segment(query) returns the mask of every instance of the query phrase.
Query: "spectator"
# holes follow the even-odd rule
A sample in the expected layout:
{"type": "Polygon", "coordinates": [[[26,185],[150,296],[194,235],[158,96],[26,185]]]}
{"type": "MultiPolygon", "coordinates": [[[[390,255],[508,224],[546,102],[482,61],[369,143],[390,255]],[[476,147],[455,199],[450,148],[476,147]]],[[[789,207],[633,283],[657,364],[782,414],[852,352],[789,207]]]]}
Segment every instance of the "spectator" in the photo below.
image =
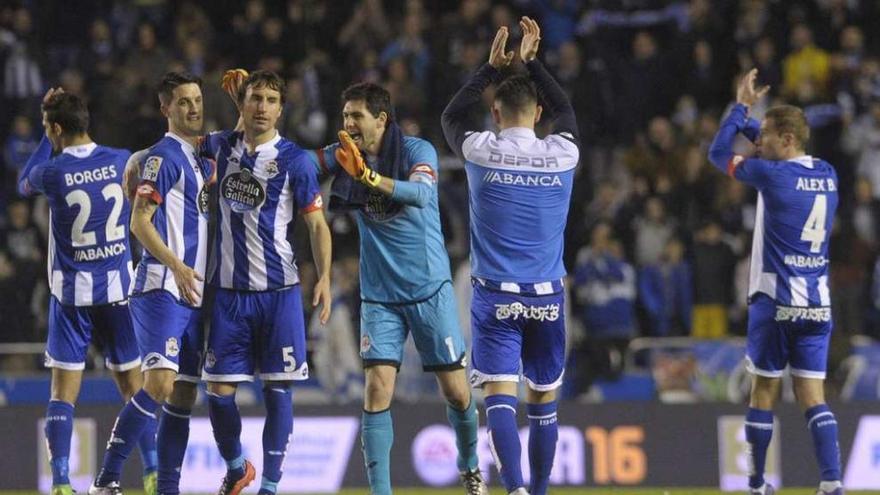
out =
{"type": "Polygon", "coordinates": [[[855,204],[852,213],[852,223],[858,237],[868,243],[871,247],[873,251],[877,252],[880,230],[880,201],[874,198],[871,182],[863,177],[859,177],[856,182],[855,193],[855,204]]]}
{"type": "Polygon", "coordinates": [[[357,350],[359,321],[358,260],[352,256],[338,261],[334,269],[333,278],[332,311],[327,324],[320,324],[318,312],[313,313],[309,322],[308,333],[313,345],[312,359],[317,377],[322,387],[334,401],[342,403],[361,399],[363,390],[361,360],[357,350]]]}
{"type": "Polygon", "coordinates": [[[639,301],[645,313],[647,333],[652,336],[681,336],[690,334],[692,316],[691,313],[693,296],[692,291],[692,274],[690,265],[684,258],[684,246],[678,238],[672,237],[665,243],[662,256],[659,261],[643,267],[638,271],[638,287],[639,301]]]}
{"type": "Polygon", "coordinates": [[[279,126],[279,132],[304,148],[316,148],[324,145],[328,124],[328,119],[326,114],[320,106],[313,100],[307,97],[305,86],[301,78],[292,78],[287,81],[286,101],[279,126]]]}
{"type": "Polygon", "coordinates": [[[387,66],[396,59],[402,59],[412,72],[412,78],[423,92],[426,88],[431,59],[430,51],[423,38],[423,17],[418,13],[412,13],[405,16],[401,35],[384,48],[380,56],[380,63],[387,66]]]}
{"type": "Polygon", "coordinates": [[[667,250],[667,241],[672,238],[675,232],[673,221],[667,217],[665,204],[656,196],[648,199],[645,204],[643,215],[634,221],[635,243],[635,261],[640,266],[645,266],[656,264],[667,250]]]}
{"type": "Polygon", "coordinates": [[[574,293],[580,319],[589,336],[599,340],[628,340],[636,334],[636,324],[634,310],[636,291],[634,269],[623,258],[620,244],[611,237],[611,227],[606,223],[599,223],[593,228],[590,245],[579,252],[574,272],[574,293]]]}
{"type": "Polygon", "coordinates": [[[670,79],[669,62],[661,52],[655,37],[646,31],[637,33],[632,43],[632,59],[619,67],[617,71],[618,79],[615,84],[619,91],[617,97],[618,118],[621,123],[625,137],[631,137],[653,117],[668,114],[676,98],[674,94],[677,87],[670,79]]]}
{"type": "Polygon", "coordinates": [[[574,314],[585,330],[585,338],[579,341],[571,352],[570,364],[576,369],[576,376],[572,377],[577,383],[573,387],[577,393],[587,390],[596,378],[611,380],[617,379],[623,371],[624,363],[623,357],[629,342],[636,334],[635,300],[636,296],[635,275],[634,268],[623,259],[623,251],[618,241],[611,238],[611,227],[605,223],[599,223],[593,228],[591,244],[580,251],[574,274],[574,314]]]}
{"type": "Polygon", "coordinates": [[[728,336],[728,305],[733,301],[732,292],[732,283],[736,261],[736,257],[732,249],[722,238],[723,230],[716,220],[709,220],[697,231],[693,248],[693,270],[698,276],[694,278],[694,303],[692,315],[691,335],[696,338],[722,338],[728,336]]]}
{"type": "Polygon", "coordinates": [[[147,22],[142,22],[137,29],[137,45],[135,49],[125,57],[126,66],[137,71],[141,74],[148,74],[152,77],[158,77],[157,75],[164,73],[167,69],[170,59],[165,49],[158,42],[155,26],[147,22]]]}
{"type": "Polygon", "coordinates": [[[870,182],[873,193],[875,199],[880,199],[880,93],[870,101],[869,111],[860,117],[845,130],[842,140],[843,149],[855,158],[856,170],[857,174],[870,182]]]}
{"type": "Polygon", "coordinates": [[[825,94],[830,76],[830,58],[827,52],[816,46],[813,42],[812,30],[806,24],[799,24],[792,28],[790,39],[790,43],[792,50],[790,54],[786,56],[783,62],[783,95],[790,96],[795,95],[802,84],[813,84],[821,94],[825,94]]]}
{"type": "Polygon", "coordinates": [[[38,144],[35,134],[32,122],[28,116],[21,114],[16,116],[13,120],[11,132],[5,143],[4,150],[4,160],[6,173],[4,175],[7,185],[12,184],[14,190],[14,181],[17,180],[19,171],[23,168],[28,159],[38,144]]]}
{"type": "Polygon", "coordinates": [[[45,254],[43,249],[44,243],[38,229],[31,220],[31,212],[28,203],[23,200],[16,200],[10,204],[7,210],[8,222],[5,229],[0,230],[0,249],[4,250],[8,260],[13,266],[11,278],[14,283],[16,293],[12,299],[16,304],[14,314],[24,322],[16,328],[18,333],[16,338],[26,341],[37,340],[34,333],[33,316],[29,310],[35,289],[41,278],[44,258],[45,254]]]}

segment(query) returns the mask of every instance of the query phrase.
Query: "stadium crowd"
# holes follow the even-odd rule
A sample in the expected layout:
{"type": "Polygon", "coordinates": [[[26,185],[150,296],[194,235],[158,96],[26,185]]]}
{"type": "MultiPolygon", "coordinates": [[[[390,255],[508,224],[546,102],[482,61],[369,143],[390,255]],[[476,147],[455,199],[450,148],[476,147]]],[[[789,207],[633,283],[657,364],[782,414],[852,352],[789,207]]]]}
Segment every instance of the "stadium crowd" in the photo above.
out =
{"type": "MultiPolygon", "coordinates": [[[[541,55],[575,103],[583,146],[565,243],[576,359],[608,346],[621,347],[636,336],[685,336],[717,338],[744,333],[750,250],[756,199],[753,191],[713,170],[706,157],[708,146],[733,95],[733,83],[746,70],[757,66],[762,83],[772,85],[769,97],[755,108],[756,118],[772,103],[785,101],[805,108],[812,130],[812,153],[834,164],[840,177],[841,206],[831,244],[831,292],[837,339],[859,334],[880,336],[880,80],[880,34],[870,26],[880,15],[878,3],[858,0],[626,0],[527,0],[495,1],[367,0],[328,2],[320,0],[86,1],[0,1],[0,139],[3,145],[0,197],[0,318],[5,324],[1,342],[41,342],[45,337],[47,294],[44,271],[48,218],[45,202],[17,199],[15,180],[41,136],[39,102],[47,87],[58,85],[87,99],[91,113],[91,136],[101,144],[138,151],[164,133],[153,85],[169,69],[187,70],[204,78],[206,130],[234,127],[237,114],[218,84],[224,70],[234,67],[271,69],[287,77],[287,93],[280,133],[309,149],[332,141],[341,121],[339,94],[351,81],[380,82],[392,93],[398,121],[407,133],[428,138],[441,154],[441,209],[459,304],[465,306],[469,284],[465,174],[441,135],[440,113],[455,91],[486,59],[493,34],[500,25],[515,26],[520,15],[533,15],[545,29],[541,55]]],[[[354,221],[346,215],[327,214],[334,236],[334,312],[329,326],[311,325],[316,373],[323,380],[344,385],[357,373],[357,258],[354,221]]],[[[472,116],[482,129],[492,126],[487,107],[475,109],[472,116]]],[[[35,363],[7,359],[3,366],[21,369],[35,363]]],[[[304,281],[311,280],[311,262],[300,261],[304,281]]],[[[310,255],[306,245],[299,244],[301,258],[310,255]]],[[[467,307],[460,308],[467,333],[467,307]]]]}

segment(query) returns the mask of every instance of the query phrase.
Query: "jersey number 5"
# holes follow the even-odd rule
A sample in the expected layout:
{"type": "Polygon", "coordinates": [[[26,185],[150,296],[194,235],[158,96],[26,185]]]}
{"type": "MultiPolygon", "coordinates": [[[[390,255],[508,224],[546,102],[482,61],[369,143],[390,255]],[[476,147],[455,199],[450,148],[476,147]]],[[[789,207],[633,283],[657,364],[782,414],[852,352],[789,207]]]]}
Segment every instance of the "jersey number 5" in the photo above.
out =
{"type": "MultiPolygon", "coordinates": [[[[83,189],[76,189],[66,195],[65,199],[69,207],[79,206],[79,211],[72,225],[71,239],[73,247],[83,247],[97,244],[96,232],[84,230],[91,213],[91,198],[83,189]]],[[[121,185],[112,183],[105,186],[102,190],[102,195],[106,201],[113,201],[113,206],[105,225],[105,242],[116,241],[125,238],[125,229],[123,225],[117,225],[122,211],[124,198],[121,185]]]]}
{"type": "Polygon", "coordinates": [[[800,239],[803,241],[810,242],[810,252],[815,253],[821,252],[821,248],[826,236],[826,229],[825,231],[827,208],[827,197],[823,193],[816,196],[810,213],[803,228],[800,239]]]}

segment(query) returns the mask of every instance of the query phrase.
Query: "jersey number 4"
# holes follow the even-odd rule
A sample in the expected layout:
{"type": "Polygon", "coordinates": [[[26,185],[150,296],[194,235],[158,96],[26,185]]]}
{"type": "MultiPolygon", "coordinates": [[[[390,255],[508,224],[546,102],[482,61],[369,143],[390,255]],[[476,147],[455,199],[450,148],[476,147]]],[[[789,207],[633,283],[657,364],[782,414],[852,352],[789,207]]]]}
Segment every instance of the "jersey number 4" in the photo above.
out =
{"type": "MultiPolygon", "coordinates": [[[[79,211],[72,225],[71,239],[73,247],[83,247],[95,245],[97,241],[95,232],[84,230],[91,214],[91,198],[83,189],[77,189],[68,193],[65,197],[68,207],[79,206],[79,211]]],[[[102,190],[103,199],[113,202],[113,206],[105,225],[105,242],[111,242],[125,238],[125,229],[123,225],[117,225],[122,211],[124,198],[122,188],[119,184],[112,183],[105,186],[102,190]]]]}
{"type": "Polygon", "coordinates": [[[803,241],[810,242],[810,252],[815,253],[819,253],[825,240],[827,231],[825,230],[827,210],[827,196],[819,193],[815,198],[811,211],[803,227],[800,239],[803,241]]]}

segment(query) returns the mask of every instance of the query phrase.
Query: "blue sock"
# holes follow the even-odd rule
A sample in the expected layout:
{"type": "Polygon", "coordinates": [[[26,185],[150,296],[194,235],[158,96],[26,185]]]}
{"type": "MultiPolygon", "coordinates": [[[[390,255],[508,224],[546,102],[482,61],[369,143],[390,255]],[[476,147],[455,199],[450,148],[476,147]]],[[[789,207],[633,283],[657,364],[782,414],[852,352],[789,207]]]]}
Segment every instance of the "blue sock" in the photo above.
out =
{"type": "Polygon", "coordinates": [[[142,435],[139,440],[138,445],[141,455],[145,475],[157,471],[158,459],[156,440],[157,433],[158,421],[151,418],[147,423],[142,435]]]}
{"type": "Polygon", "coordinates": [[[805,414],[808,427],[812,434],[815,452],[821,473],[821,481],[841,481],[841,469],[840,454],[838,442],[838,428],[836,419],[827,404],[820,404],[807,410],[805,414]]]}
{"type": "Polygon", "coordinates": [[[745,432],[746,440],[750,447],[750,456],[749,487],[758,489],[765,484],[764,475],[766,455],[772,437],[773,429],[773,411],[749,408],[745,422],[745,432]]]}
{"type": "Polygon", "coordinates": [[[378,412],[370,412],[364,411],[362,417],[362,430],[361,435],[363,452],[370,489],[372,495],[391,495],[390,470],[390,453],[393,442],[393,427],[390,409],[378,412]]]}
{"type": "Polygon", "coordinates": [[[277,492],[277,488],[278,482],[274,482],[269,480],[263,475],[261,482],[261,486],[258,492],[258,495],[273,495],[277,492]]]}
{"type": "Polygon", "coordinates": [[[265,489],[273,494],[282,475],[282,466],[293,429],[293,416],[292,391],[289,387],[281,385],[274,385],[264,388],[264,401],[266,409],[266,418],[262,437],[263,447],[263,469],[261,491],[265,489]]]}
{"type": "Polygon", "coordinates": [[[530,495],[543,495],[547,493],[550,475],[553,465],[558,437],[557,408],[557,401],[541,404],[528,404],[527,409],[530,428],[528,451],[531,474],[531,486],[529,491],[530,495]]]}
{"type": "Polygon", "coordinates": [[[142,388],[128,402],[122,409],[115,423],[104,457],[101,471],[96,481],[96,486],[106,486],[109,482],[119,482],[123,464],[134,448],[142,435],[150,420],[155,420],[155,413],[159,406],[142,388]]]}
{"type": "Polygon", "coordinates": [[[240,440],[241,430],[241,419],[234,395],[222,396],[209,393],[208,396],[210,421],[212,425],[215,440],[221,455],[226,462],[228,479],[237,480],[244,476],[244,459],[240,440]]]}
{"type": "Polygon", "coordinates": [[[489,432],[490,447],[503,482],[508,493],[524,486],[521,465],[521,447],[516,417],[517,398],[509,395],[492,395],[485,398],[487,421],[489,432]]]}
{"type": "Polygon", "coordinates": [[[477,415],[475,402],[472,398],[468,406],[465,410],[458,410],[447,403],[447,417],[449,422],[456,434],[456,443],[458,451],[457,464],[459,472],[472,471],[478,468],[478,461],[476,449],[477,445],[478,416],[477,415]]]}
{"type": "Polygon", "coordinates": [[[158,452],[158,465],[157,488],[158,492],[164,495],[179,495],[180,470],[182,466],[188,441],[191,410],[181,408],[165,403],[163,407],[162,415],[158,427],[157,440],[158,452]]]}
{"type": "Polygon", "coordinates": [[[52,485],[70,485],[69,474],[69,459],[73,426],[74,405],[69,403],[57,400],[51,400],[47,407],[45,425],[44,429],[48,447],[53,481],[52,485]]]}

